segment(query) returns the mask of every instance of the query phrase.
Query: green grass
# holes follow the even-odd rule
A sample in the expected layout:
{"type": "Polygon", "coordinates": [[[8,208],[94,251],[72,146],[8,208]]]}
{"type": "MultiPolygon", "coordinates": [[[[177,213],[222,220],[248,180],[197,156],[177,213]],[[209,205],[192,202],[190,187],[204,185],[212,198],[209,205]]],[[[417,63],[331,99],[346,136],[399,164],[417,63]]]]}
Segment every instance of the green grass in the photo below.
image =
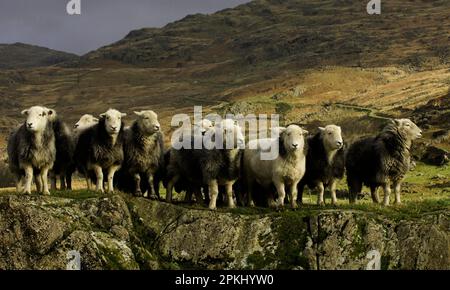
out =
{"type": "MultiPolygon", "coordinates": [[[[450,166],[439,167],[418,163],[414,171],[409,171],[403,184],[401,199],[402,197],[402,205],[390,205],[388,208],[378,204],[373,204],[366,188],[363,189],[364,197],[356,202],[356,204],[350,205],[345,195],[347,188],[345,179],[340,181],[337,188],[344,194],[338,200],[337,207],[330,204],[331,199],[329,193],[325,194],[326,205],[322,207],[316,206],[317,195],[315,191],[306,189],[303,196],[303,205],[298,209],[294,211],[287,205],[284,209],[280,210],[258,207],[251,208],[247,207],[238,207],[234,209],[228,209],[220,206],[217,211],[224,213],[230,213],[242,215],[284,215],[292,211],[294,215],[305,216],[318,213],[324,211],[342,210],[347,211],[360,211],[393,218],[397,219],[410,218],[418,218],[426,214],[445,211],[450,213],[450,166]]],[[[76,190],[72,191],[60,191],[52,192],[50,196],[80,200],[91,198],[106,197],[111,196],[108,194],[100,194],[94,191],[82,190],[76,190]]],[[[179,201],[177,204],[190,209],[201,210],[207,210],[206,205],[188,204],[179,201]]],[[[184,198],[184,193],[174,193],[174,199],[182,201],[184,198]]],[[[16,194],[14,192],[8,191],[0,191],[0,195],[16,194]]],[[[160,190],[161,197],[164,198],[166,193],[162,186],[160,190]]],[[[379,193],[382,199],[383,193],[380,188],[379,193]]],[[[391,195],[391,204],[395,196],[391,195]]]]}

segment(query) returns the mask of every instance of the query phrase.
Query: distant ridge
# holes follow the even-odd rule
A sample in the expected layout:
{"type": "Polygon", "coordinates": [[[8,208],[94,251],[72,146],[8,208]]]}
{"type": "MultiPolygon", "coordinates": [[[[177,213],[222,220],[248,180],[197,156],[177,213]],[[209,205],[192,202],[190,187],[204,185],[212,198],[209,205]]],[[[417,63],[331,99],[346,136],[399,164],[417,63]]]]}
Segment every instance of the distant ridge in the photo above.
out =
{"type": "Polygon", "coordinates": [[[21,43],[16,43],[12,44],[0,44],[0,69],[6,69],[21,68],[36,67],[49,66],[66,62],[71,62],[76,60],[79,58],[77,55],[65,52],[54,50],[44,47],[21,43]]]}

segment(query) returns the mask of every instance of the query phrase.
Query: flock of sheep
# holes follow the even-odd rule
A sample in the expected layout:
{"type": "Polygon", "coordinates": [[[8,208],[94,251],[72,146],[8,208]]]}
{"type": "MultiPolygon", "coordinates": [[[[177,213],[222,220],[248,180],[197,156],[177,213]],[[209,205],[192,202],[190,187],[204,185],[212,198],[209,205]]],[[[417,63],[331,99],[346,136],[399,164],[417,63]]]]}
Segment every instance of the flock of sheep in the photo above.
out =
{"type": "Polygon", "coordinates": [[[302,202],[302,193],[305,186],[318,190],[317,204],[323,205],[325,188],[330,188],[332,204],[336,204],[336,182],[346,174],[349,191],[349,201],[353,203],[365,184],[370,188],[373,202],[380,202],[377,190],[381,186],[384,191],[384,205],[388,205],[392,186],[395,193],[395,202],[400,203],[400,185],[410,165],[410,149],[412,141],[421,136],[421,131],[410,119],[394,119],[375,136],[362,139],[346,147],[340,127],[335,125],[320,127],[317,133],[308,138],[306,130],[295,124],[277,128],[279,137],[253,140],[253,146],[243,147],[245,143],[242,130],[238,123],[228,118],[215,124],[206,119],[194,125],[193,129],[181,134],[192,142],[197,137],[203,138],[206,132],[216,136],[223,136],[222,141],[227,144],[235,144],[233,148],[165,149],[160,125],[156,114],[151,110],[135,112],[137,118],[130,127],[125,127],[121,119],[127,115],[111,108],[97,118],[90,115],[83,115],[72,130],[59,118],[54,110],[39,106],[35,106],[21,112],[26,118],[23,124],[12,132],[8,140],[8,164],[17,179],[17,191],[30,194],[33,177],[38,192],[49,195],[48,174],[50,178],[52,191],[56,189],[56,178],[60,177],[62,189],[71,189],[71,176],[76,170],[86,178],[88,189],[92,189],[93,182],[97,191],[104,192],[105,184],[109,193],[114,192],[114,188],[140,196],[146,193],[149,198],[159,198],[159,190],[161,182],[166,188],[166,201],[171,202],[173,191],[186,192],[185,201],[207,202],[210,209],[215,209],[218,203],[224,203],[231,208],[236,205],[282,207],[287,200],[294,209],[302,202]],[[279,153],[274,160],[263,160],[260,156],[272,145],[278,145],[279,153]]]}

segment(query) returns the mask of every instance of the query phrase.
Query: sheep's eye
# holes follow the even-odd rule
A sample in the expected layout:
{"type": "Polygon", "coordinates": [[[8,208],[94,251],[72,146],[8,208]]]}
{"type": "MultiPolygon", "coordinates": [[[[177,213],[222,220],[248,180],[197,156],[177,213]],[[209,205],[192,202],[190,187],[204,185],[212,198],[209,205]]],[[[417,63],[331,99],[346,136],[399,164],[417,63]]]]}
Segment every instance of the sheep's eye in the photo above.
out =
{"type": "Polygon", "coordinates": [[[410,125],[411,124],[407,123],[404,125],[409,127],[410,125]]]}
{"type": "Polygon", "coordinates": [[[145,120],[149,120],[151,118],[147,117],[144,117],[145,120]]]}
{"type": "Polygon", "coordinates": [[[333,134],[331,133],[333,132],[328,132],[329,135],[333,134]]]}

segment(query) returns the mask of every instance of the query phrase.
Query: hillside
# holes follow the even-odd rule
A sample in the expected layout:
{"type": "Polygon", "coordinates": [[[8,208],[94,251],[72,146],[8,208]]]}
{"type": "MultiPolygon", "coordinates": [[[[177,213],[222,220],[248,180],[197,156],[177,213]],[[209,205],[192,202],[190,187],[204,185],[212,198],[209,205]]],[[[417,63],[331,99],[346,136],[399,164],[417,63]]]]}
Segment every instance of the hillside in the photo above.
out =
{"type": "Polygon", "coordinates": [[[313,0],[303,1],[257,0],[231,9],[227,9],[211,15],[190,15],[161,29],[145,28],[130,32],[124,39],[86,55],[84,59],[89,62],[97,60],[116,60],[124,63],[148,67],[179,67],[206,64],[216,64],[220,67],[237,66],[253,66],[276,60],[279,67],[312,68],[328,65],[374,67],[390,65],[406,65],[414,67],[433,67],[448,64],[449,58],[449,17],[450,3],[444,0],[436,1],[407,1],[401,0],[387,1],[382,4],[382,15],[369,16],[366,11],[366,1],[352,0],[313,0]]]}
{"type": "MultiPolygon", "coordinates": [[[[129,113],[136,109],[150,108],[159,113],[165,134],[171,136],[170,120],[174,113],[191,112],[194,105],[204,105],[204,112],[281,113],[283,122],[301,122],[314,129],[318,124],[333,122],[341,124],[347,137],[352,138],[378,129],[381,119],[375,116],[402,116],[416,118],[416,111],[427,120],[432,118],[434,123],[427,127],[428,136],[441,129],[448,130],[449,108],[438,105],[448,99],[450,79],[448,46],[450,1],[411,1],[395,0],[384,3],[382,15],[368,15],[362,1],[297,1],[259,0],[209,15],[191,15],[161,28],[145,28],[130,32],[124,39],[83,56],[79,66],[68,63],[58,66],[23,69],[0,69],[0,133],[5,134],[21,120],[20,109],[38,103],[53,107],[69,122],[75,121],[83,113],[99,114],[111,106],[129,113]],[[432,116],[427,115],[429,110],[436,113],[432,116]]],[[[130,123],[133,117],[130,113],[126,121],[130,123]]]]}
{"type": "Polygon", "coordinates": [[[58,64],[65,62],[70,62],[78,59],[78,55],[54,50],[48,48],[20,43],[15,43],[13,44],[0,44],[0,69],[29,68],[47,66],[58,64]]]}

